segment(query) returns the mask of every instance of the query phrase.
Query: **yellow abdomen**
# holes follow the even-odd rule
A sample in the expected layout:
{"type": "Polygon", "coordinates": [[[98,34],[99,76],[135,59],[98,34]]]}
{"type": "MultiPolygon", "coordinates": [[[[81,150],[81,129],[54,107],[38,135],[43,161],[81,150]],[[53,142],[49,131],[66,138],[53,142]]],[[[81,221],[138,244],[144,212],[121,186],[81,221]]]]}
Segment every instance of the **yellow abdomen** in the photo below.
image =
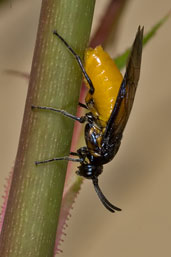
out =
{"type": "Polygon", "coordinates": [[[123,77],[114,62],[107,53],[103,50],[101,46],[99,46],[94,49],[87,49],[85,56],[85,69],[91,80],[94,86],[95,91],[92,96],[88,91],[88,93],[85,100],[87,105],[89,109],[94,115],[99,117],[101,125],[105,127],[106,124],[109,118],[114,106],[119,90],[123,77]],[[91,100],[89,99],[93,99],[93,105],[91,100]]]}

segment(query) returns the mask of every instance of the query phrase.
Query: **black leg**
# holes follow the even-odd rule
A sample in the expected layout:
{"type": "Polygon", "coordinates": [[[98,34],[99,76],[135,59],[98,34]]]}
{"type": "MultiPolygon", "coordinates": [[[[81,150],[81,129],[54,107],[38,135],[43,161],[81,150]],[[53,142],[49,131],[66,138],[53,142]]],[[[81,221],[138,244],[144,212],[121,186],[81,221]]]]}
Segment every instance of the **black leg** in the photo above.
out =
{"type": "Polygon", "coordinates": [[[81,123],[84,123],[86,120],[86,116],[79,117],[73,116],[75,115],[70,114],[67,112],[63,110],[57,109],[50,107],[40,106],[36,106],[32,105],[31,107],[32,109],[36,109],[47,110],[57,112],[62,114],[67,117],[77,121],[81,123]]]}
{"type": "Polygon", "coordinates": [[[84,104],[79,102],[79,106],[83,108],[88,109],[88,107],[84,104]]]}
{"type": "Polygon", "coordinates": [[[62,157],[60,157],[46,160],[42,161],[36,161],[35,163],[36,165],[43,164],[55,161],[63,160],[77,162],[81,162],[84,160],[80,159],[76,159],[66,156],[62,157]]]}
{"type": "Polygon", "coordinates": [[[74,156],[78,156],[80,155],[76,152],[70,152],[70,155],[74,156]]]}
{"type": "Polygon", "coordinates": [[[87,147],[85,146],[83,147],[82,147],[77,150],[78,154],[79,155],[83,155],[84,153],[84,155],[89,153],[89,151],[87,147]]]}
{"type": "Polygon", "coordinates": [[[70,152],[70,155],[75,156],[77,156],[84,161],[87,156],[87,155],[89,152],[87,147],[82,147],[78,149],[77,152],[70,152]]]}
{"type": "Polygon", "coordinates": [[[53,33],[55,35],[62,41],[74,56],[76,59],[86,79],[90,87],[90,91],[89,89],[90,94],[93,94],[94,92],[94,88],[93,84],[86,71],[85,70],[85,69],[82,63],[81,59],[75,52],[62,37],[58,34],[56,30],[54,30],[53,33]]]}

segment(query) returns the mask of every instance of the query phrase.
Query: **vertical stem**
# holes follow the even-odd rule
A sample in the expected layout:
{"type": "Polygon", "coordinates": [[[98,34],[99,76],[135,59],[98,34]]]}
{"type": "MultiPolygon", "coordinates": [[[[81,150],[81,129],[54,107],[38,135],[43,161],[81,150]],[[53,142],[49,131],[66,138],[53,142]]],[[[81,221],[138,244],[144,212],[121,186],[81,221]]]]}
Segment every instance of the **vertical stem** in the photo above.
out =
{"type": "Polygon", "coordinates": [[[64,109],[75,115],[78,101],[79,89],[82,77],[81,72],[74,58],[58,38],[54,37],[52,32],[55,28],[62,35],[78,54],[82,57],[88,41],[91,26],[95,0],[42,0],[42,5],[37,38],[33,61],[30,81],[19,145],[14,171],[13,179],[0,240],[0,256],[7,257],[18,257],[22,256],[41,257],[48,257],[53,256],[53,251],[62,195],[67,163],[65,161],[61,161],[44,165],[35,166],[34,161],[43,160],[54,157],[68,155],[69,152],[73,128],[73,121],[55,113],[47,111],[31,110],[31,105],[48,106],[64,109]]]}
{"type": "MultiPolygon", "coordinates": [[[[110,35],[111,37],[111,33],[112,31],[112,36],[113,38],[116,33],[117,26],[116,28],[116,26],[119,18],[122,11],[126,5],[128,0],[110,0],[109,4],[108,4],[107,8],[104,13],[103,17],[101,19],[100,24],[97,29],[90,43],[90,47],[94,48],[95,47],[98,45],[106,45],[107,42],[109,38],[110,35]]],[[[113,39],[112,42],[114,41],[113,39]]]]}

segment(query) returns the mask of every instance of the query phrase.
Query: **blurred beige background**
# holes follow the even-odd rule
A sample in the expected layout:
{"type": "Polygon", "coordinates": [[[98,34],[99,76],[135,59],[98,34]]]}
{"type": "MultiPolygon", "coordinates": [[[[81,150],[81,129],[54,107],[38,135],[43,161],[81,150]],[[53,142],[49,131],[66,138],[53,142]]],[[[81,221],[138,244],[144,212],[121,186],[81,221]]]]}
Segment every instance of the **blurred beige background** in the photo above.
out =
{"type": "MultiPolygon", "coordinates": [[[[132,114],[127,126],[119,153],[111,163],[105,166],[104,172],[100,179],[100,184],[106,196],[115,204],[123,209],[122,213],[112,214],[107,212],[100,203],[89,181],[85,181],[72,212],[72,217],[68,222],[69,227],[65,231],[67,235],[61,249],[65,252],[58,256],[83,257],[102,257],[106,256],[129,257],[171,257],[171,251],[171,164],[170,157],[171,141],[170,137],[171,127],[171,67],[171,20],[170,18],[145,48],[143,54],[141,77],[132,114]]],[[[16,154],[27,89],[27,81],[19,77],[13,77],[2,72],[6,69],[14,69],[26,72],[30,71],[39,15],[41,0],[17,1],[12,0],[12,9],[9,4],[0,6],[0,110],[1,114],[0,133],[0,162],[1,168],[0,195],[3,195],[5,180],[12,168],[16,154]]],[[[136,31],[139,24],[144,26],[147,31],[162,17],[171,9],[170,0],[148,1],[130,0],[122,16],[122,20],[119,27],[119,36],[115,52],[110,49],[110,54],[114,56],[121,52],[132,43],[136,31]]],[[[108,1],[104,0],[97,0],[93,28],[97,27],[95,22],[99,19],[108,1]]]]}

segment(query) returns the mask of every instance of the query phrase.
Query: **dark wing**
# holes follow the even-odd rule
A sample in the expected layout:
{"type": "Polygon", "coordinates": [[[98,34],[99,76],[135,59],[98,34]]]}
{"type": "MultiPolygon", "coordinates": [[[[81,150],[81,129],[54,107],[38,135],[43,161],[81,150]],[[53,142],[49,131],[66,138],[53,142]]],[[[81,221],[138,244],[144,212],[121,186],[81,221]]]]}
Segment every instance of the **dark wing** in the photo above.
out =
{"type": "Polygon", "coordinates": [[[113,143],[118,139],[122,137],[122,134],[128,120],[132,107],[140,74],[141,58],[142,54],[143,36],[143,27],[142,29],[139,27],[133,44],[129,59],[124,77],[119,91],[115,105],[107,124],[105,132],[103,136],[103,143],[113,143]]]}

